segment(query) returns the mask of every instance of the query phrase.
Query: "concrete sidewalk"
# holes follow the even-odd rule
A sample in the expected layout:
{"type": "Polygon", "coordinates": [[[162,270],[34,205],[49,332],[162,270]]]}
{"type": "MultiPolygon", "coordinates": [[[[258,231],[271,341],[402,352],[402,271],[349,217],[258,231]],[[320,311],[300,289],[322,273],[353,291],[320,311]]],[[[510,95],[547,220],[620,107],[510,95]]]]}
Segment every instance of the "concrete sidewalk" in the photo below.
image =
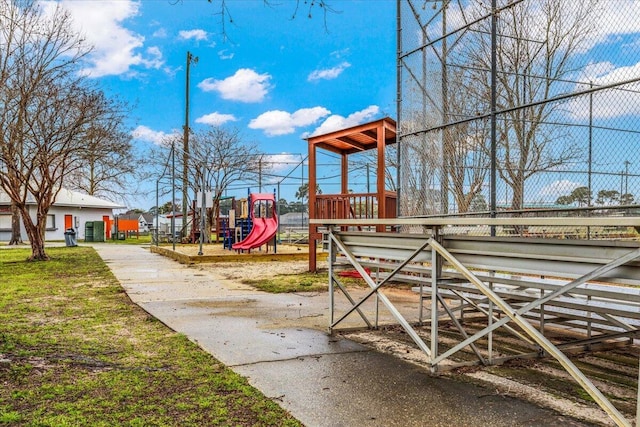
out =
{"type": "Polygon", "coordinates": [[[276,401],[307,426],[549,426],[576,426],[585,425],[551,411],[499,394],[493,390],[455,381],[444,377],[433,377],[425,370],[390,355],[380,353],[354,342],[326,334],[328,305],[328,295],[268,294],[240,284],[223,283],[211,273],[212,269],[183,265],[138,246],[102,244],[93,244],[134,302],[174,330],[186,335],[234,371],[248,378],[251,384],[276,401]]]}

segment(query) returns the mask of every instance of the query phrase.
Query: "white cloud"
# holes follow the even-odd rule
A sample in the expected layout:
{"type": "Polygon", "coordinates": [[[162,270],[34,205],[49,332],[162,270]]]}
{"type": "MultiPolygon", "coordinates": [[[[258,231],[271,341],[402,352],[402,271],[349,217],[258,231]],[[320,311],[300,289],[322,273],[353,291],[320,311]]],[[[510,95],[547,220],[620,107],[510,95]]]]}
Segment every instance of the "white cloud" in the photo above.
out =
{"type": "Polygon", "coordinates": [[[89,66],[84,69],[82,73],[91,77],[98,77],[110,75],[120,75],[131,72],[131,67],[141,65],[147,67],[157,68],[158,57],[152,52],[151,58],[146,58],[140,53],[136,51],[144,45],[144,37],[129,30],[122,25],[125,21],[138,15],[141,3],[136,1],[126,0],[114,2],[91,2],[67,0],[59,2],[42,2],[44,14],[52,14],[58,4],[70,12],[73,19],[73,30],[83,34],[87,43],[93,46],[93,50],[87,59],[89,66]]]}
{"type": "Polygon", "coordinates": [[[223,99],[231,100],[249,103],[253,103],[262,101],[270,88],[269,82],[272,76],[268,74],[258,74],[253,69],[238,69],[235,74],[223,80],[217,80],[210,78],[204,80],[198,84],[198,87],[205,92],[213,91],[217,91],[223,99]]]}
{"type": "Polygon", "coordinates": [[[160,145],[169,138],[174,136],[178,136],[178,132],[174,132],[170,134],[160,131],[156,131],[144,125],[140,125],[130,133],[134,139],[135,139],[147,142],[150,142],[156,145],[160,145]]]}
{"type": "MultiPolygon", "coordinates": [[[[161,50],[156,46],[148,47],[143,54],[138,51],[143,47],[145,38],[125,28],[123,23],[128,19],[133,18],[139,14],[140,3],[135,1],[127,0],[116,2],[81,2],[70,0],[64,0],[59,3],[55,2],[43,2],[43,9],[45,14],[52,14],[58,4],[70,13],[73,19],[73,30],[83,34],[86,42],[94,48],[87,59],[89,65],[80,72],[83,74],[95,78],[110,75],[135,74],[131,69],[136,66],[141,66],[148,69],[165,69],[165,63],[161,50]]],[[[162,28],[160,33],[154,34],[162,37],[162,28]]]]}
{"type": "MultiPolygon", "coordinates": [[[[640,115],[640,83],[624,84],[624,90],[619,90],[596,92],[592,95],[593,109],[589,109],[589,96],[583,96],[573,99],[567,103],[567,110],[572,117],[578,119],[587,119],[591,113],[592,118],[611,118],[626,115],[640,115]]],[[[594,87],[611,85],[633,79],[640,74],[640,63],[629,66],[617,67],[609,62],[601,62],[588,65],[577,80],[590,83],[576,84],[575,91],[587,90],[591,83],[594,87]]]]}
{"type": "Polygon", "coordinates": [[[345,61],[338,65],[330,69],[316,70],[309,74],[307,81],[315,81],[323,79],[325,80],[329,80],[337,78],[344,70],[351,66],[351,64],[345,61]]]}
{"type": "Polygon", "coordinates": [[[331,52],[330,54],[333,58],[340,59],[349,55],[350,53],[350,48],[346,48],[341,50],[331,52]]]}
{"type": "Polygon", "coordinates": [[[153,37],[158,38],[166,38],[167,36],[167,32],[165,28],[158,28],[152,35],[153,37]]]}
{"type": "Polygon", "coordinates": [[[234,56],[234,52],[228,53],[227,49],[223,49],[223,50],[218,51],[218,57],[222,60],[228,60],[233,58],[234,56]]]}
{"type": "Polygon", "coordinates": [[[217,112],[214,112],[200,117],[195,120],[196,123],[200,123],[215,126],[219,126],[231,121],[235,121],[239,120],[233,115],[229,114],[221,114],[217,112]]]}
{"type": "Polygon", "coordinates": [[[147,51],[147,58],[142,60],[142,62],[147,68],[160,69],[164,64],[163,55],[160,49],[156,45],[151,47],[147,48],[146,53],[147,51]]]}
{"type": "Polygon", "coordinates": [[[329,117],[316,129],[308,136],[327,134],[331,132],[365,123],[371,120],[380,113],[379,107],[375,105],[371,105],[363,110],[355,112],[346,117],[338,115],[333,115],[329,117]]]}
{"type": "Polygon", "coordinates": [[[207,32],[201,29],[195,29],[191,30],[187,30],[179,31],[179,37],[184,40],[186,40],[193,39],[198,41],[207,40],[208,36],[207,32]]]}
{"type": "Polygon", "coordinates": [[[542,188],[539,192],[539,196],[547,199],[551,198],[556,199],[563,195],[569,195],[574,190],[579,187],[583,186],[583,184],[577,182],[566,180],[557,180],[542,188]]]}
{"type": "Polygon", "coordinates": [[[330,114],[330,111],[323,107],[315,107],[296,110],[294,113],[278,110],[274,110],[266,112],[251,120],[249,124],[250,128],[263,130],[267,136],[273,136],[290,134],[294,132],[296,128],[310,125],[315,123],[322,118],[330,114]]]}

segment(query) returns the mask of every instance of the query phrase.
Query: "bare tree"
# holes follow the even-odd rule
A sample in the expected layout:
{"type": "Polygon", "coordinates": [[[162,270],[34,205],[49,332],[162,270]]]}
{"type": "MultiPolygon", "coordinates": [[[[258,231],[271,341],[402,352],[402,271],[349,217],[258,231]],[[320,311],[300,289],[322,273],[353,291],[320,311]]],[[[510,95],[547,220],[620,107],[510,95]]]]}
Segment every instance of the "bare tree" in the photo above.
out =
{"type": "MultiPolygon", "coordinates": [[[[328,30],[327,13],[340,13],[333,8],[328,0],[295,0],[295,4],[292,11],[291,19],[295,19],[301,13],[305,13],[307,18],[311,19],[316,10],[320,10],[323,17],[325,30],[328,30]]],[[[217,15],[219,15],[222,34],[225,39],[228,37],[227,28],[227,24],[235,24],[229,5],[230,0],[206,0],[218,7],[217,15]]],[[[282,4],[278,1],[268,0],[263,0],[263,4],[268,7],[280,6],[282,4]]]]}
{"type": "MultiPolygon", "coordinates": [[[[463,213],[469,212],[473,203],[482,190],[489,170],[490,158],[484,148],[487,144],[489,136],[489,124],[487,120],[474,120],[465,122],[449,127],[442,137],[446,140],[443,145],[445,169],[450,180],[448,188],[452,191],[458,212],[463,213]]],[[[468,70],[451,68],[448,79],[450,85],[448,92],[450,99],[448,110],[448,114],[454,117],[472,117],[485,105],[485,98],[476,96],[470,96],[470,90],[474,89],[473,76],[468,70]]]]}
{"type": "Polygon", "coordinates": [[[403,195],[400,201],[402,215],[435,214],[440,211],[442,200],[440,192],[435,190],[439,185],[441,177],[438,172],[442,170],[442,149],[437,132],[418,132],[426,127],[431,127],[437,125],[437,118],[433,115],[426,112],[420,104],[421,94],[412,93],[420,100],[409,107],[398,131],[402,134],[412,134],[404,138],[400,147],[402,159],[412,159],[403,161],[401,165],[403,176],[403,195]]]}
{"type": "Polygon", "coordinates": [[[44,245],[47,215],[66,177],[80,166],[79,160],[86,154],[85,138],[92,123],[113,118],[113,104],[103,93],[88,85],[86,77],[79,76],[78,72],[81,60],[89,51],[81,36],[71,31],[71,16],[58,5],[47,15],[43,14],[38,2],[26,1],[0,0],[0,74],[3,84],[0,89],[0,185],[20,213],[32,249],[31,260],[48,260],[44,245]],[[35,201],[36,211],[33,217],[28,204],[31,200],[35,201]]]}
{"type": "MultiPolygon", "coordinates": [[[[371,149],[350,157],[350,167],[355,171],[354,176],[360,178],[364,178],[367,182],[371,183],[371,172],[377,172],[377,150],[371,149]]],[[[397,145],[385,145],[385,166],[384,170],[385,188],[391,191],[397,191],[397,185],[396,181],[397,173],[397,145]]]]}
{"type": "Polygon", "coordinates": [[[260,171],[264,172],[264,163],[260,161],[261,155],[256,144],[245,141],[237,129],[229,129],[221,127],[211,127],[205,130],[195,132],[190,153],[189,161],[193,179],[189,183],[193,190],[202,189],[212,191],[213,201],[213,208],[210,212],[209,223],[218,216],[220,200],[227,189],[233,183],[246,181],[254,179],[260,171]]]}
{"type": "MultiPolygon", "coordinates": [[[[535,2],[520,2],[502,10],[499,15],[497,32],[499,36],[497,56],[498,60],[497,111],[502,112],[498,121],[497,138],[497,169],[500,176],[513,190],[512,208],[519,209],[523,207],[525,182],[535,174],[556,168],[578,158],[581,154],[576,144],[561,127],[546,124],[564,108],[562,102],[537,102],[553,97],[568,89],[566,81],[571,74],[582,66],[575,62],[576,53],[580,51],[594,34],[594,22],[591,18],[597,5],[597,0],[569,3],[552,0],[543,0],[535,2]]],[[[482,27],[472,43],[465,43],[464,55],[468,56],[467,67],[476,71],[475,87],[465,86],[469,93],[477,92],[489,104],[490,80],[486,70],[490,70],[491,47],[487,36],[490,28],[482,27]]]]}
{"type": "Polygon", "coordinates": [[[80,191],[92,196],[96,196],[115,201],[126,201],[126,196],[135,193],[134,184],[143,180],[143,169],[141,160],[133,150],[131,134],[122,127],[124,117],[119,113],[125,113],[129,111],[126,105],[114,103],[114,116],[91,125],[87,130],[85,139],[86,149],[82,155],[78,168],[73,171],[66,180],[65,186],[71,189],[80,191]]]}

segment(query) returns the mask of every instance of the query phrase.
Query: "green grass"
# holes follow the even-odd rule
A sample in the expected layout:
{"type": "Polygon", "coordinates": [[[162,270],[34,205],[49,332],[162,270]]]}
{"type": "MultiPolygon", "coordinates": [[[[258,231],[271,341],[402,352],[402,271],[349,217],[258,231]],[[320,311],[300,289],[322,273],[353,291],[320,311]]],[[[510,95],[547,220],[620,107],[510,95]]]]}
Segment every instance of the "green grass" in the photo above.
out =
{"type": "Polygon", "coordinates": [[[131,302],[111,273],[91,247],[49,248],[50,262],[27,262],[29,249],[0,249],[0,426],[192,426],[215,425],[250,426],[297,426],[301,425],[274,402],[249,385],[246,379],[234,373],[182,335],[175,333],[131,302]]]}

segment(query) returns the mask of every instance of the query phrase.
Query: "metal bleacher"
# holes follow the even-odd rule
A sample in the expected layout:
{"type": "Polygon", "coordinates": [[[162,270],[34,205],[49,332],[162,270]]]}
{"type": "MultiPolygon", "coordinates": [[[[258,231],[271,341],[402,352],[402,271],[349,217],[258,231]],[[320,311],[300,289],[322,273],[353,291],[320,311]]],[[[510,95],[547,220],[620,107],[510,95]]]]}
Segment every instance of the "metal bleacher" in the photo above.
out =
{"type": "Polygon", "coordinates": [[[413,341],[426,354],[432,372],[456,367],[451,357],[463,349],[471,348],[477,357],[476,364],[491,365],[516,357],[553,356],[618,425],[631,425],[565,354],[571,348],[589,349],[593,346],[632,344],[640,331],[640,243],[636,240],[595,240],[490,235],[476,235],[455,232],[456,226],[467,231],[470,225],[483,225],[489,227],[560,226],[575,227],[640,227],[639,217],[591,218],[415,218],[361,221],[345,220],[315,220],[324,227],[326,248],[329,252],[329,274],[331,322],[329,329],[332,333],[348,315],[358,313],[367,326],[375,327],[377,322],[366,318],[359,306],[371,298],[384,305],[413,341]],[[430,332],[426,340],[384,293],[385,289],[399,285],[410,286],[419,295],[418,324],[429,326],[430,332]],[[480,340],[491,336],[499,329],[522,340],[530,350],[506,357],[494,350],[491,338],[488,346],[480,345],[480,340]],[[371,290],[357,302],[340,283],[339,271],[345,268],[355,269],[366,281],[371,290]],[[459,342],[439,352],[439,325],[443,322],[453,324],[460,338],[459,342]],[[349,310],[337,314],[334,294],[338,289],[352,302],[349,310]],[[476,328],[468,328],[469,320],[475,320],[476,328]],[[565,334],[563,341],[554,340],[559,334],[565,334]],[[376,232],[382,225],[388,232],[376,232]]]}

